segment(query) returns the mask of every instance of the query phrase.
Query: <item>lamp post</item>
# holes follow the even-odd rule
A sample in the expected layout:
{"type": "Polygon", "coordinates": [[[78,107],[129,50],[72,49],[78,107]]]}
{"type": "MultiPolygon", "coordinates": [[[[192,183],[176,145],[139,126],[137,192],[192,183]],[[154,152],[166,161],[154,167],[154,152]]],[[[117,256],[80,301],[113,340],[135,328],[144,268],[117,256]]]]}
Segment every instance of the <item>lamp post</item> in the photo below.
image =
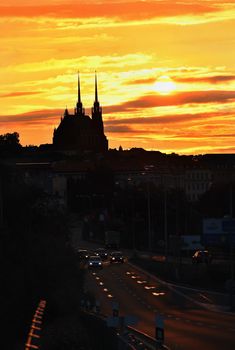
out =
{"type": "Polygon", "coordinates": [[[128,197],[130,202],[131,208],[130,207],[131,213],[131,224],[132,242],[132,248],[134,252],[136,249],[136,242],[135,225],[135,207],[134,194],[133,190],[134,184],[133,179],[129,176],[127,180],[128,180],[128,187],[130,191],[128,197]]]}
{"type": "Polygon", "coordinates": [[[168,254],[168,231],[167,214],[167,193],[166,186],[164,183],[164,232],[165,248],[165,258],[167,262],[168,254]]]}
{"type": "Polygon", "coordinates": [[[0,176],[0,230],[3,226],[3,201],[2,186],[2,179],[0,176]]]}
{"type": "Polygon", "coordinates": [[[147,206],[148,228],[148,250],[151,251],[151,208],[150,191],[150,185],[148,180],[147,185],[147,206]]]}
{"type": "Polygon", "coordinates": [[[147,223],[148,231],[148,250],[151,251],[152,247],[152,242],[151,225],[151,205],[150,188],[150,183],[149,178],[150,170],[151,172],[154,168],[154,165],[145,165],[144,168],[146,172],[142,173],[144,175],[148,174],[147,181],[147,219],[148,225],[147,223]]]}
{"type": "MultiPolygon", "coordinates": [[[[231,283],[230,286],[230,307],[232,312],[234,308],[234,301],[233,303],[234,293],[234,247],[233,236],[235,233],[231,231],[230,232],[230,272],[231,283]]],[[[231,184],[230,191],[230,215],[232,221],[233,219],[233,199],[232,186],[231,184]]]]}

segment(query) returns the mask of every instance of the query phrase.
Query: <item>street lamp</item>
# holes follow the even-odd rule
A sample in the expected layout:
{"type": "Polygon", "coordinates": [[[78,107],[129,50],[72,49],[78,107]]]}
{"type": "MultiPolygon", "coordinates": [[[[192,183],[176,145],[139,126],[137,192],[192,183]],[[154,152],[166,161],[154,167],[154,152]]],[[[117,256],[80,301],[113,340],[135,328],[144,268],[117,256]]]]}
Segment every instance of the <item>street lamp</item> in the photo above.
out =
{"type": "MultiPolygon", "coordinates": [[[[230,272],[231,283],[230,288],[230,307],[233,312],[234,305],[233,301],[234,291],[234,244],[233,239],[234,231],[230,233],[230,272]]],[[[233,219],[233,197],[232,184],[230,187],[230,215],[232,221],[233,219]]]]}
{"type": "Polygon", "coordinates": [[[148,220],[148,250],[151,251],[151,208],[150,191],[150,185],[148,180],[147,183],[147,204],[148,220]]]}
{"type": "MultiPolygon", "coordinates": [[[[150,189],[150,185],[149,176],[147,178],[147,211],[148,229],[148,250],[151,251],[152,245],[151,225],[151,206],[150,189]]],[[[150,173],[150,171],[153,171],[154,167],[154,165],[145,165],[144,168],[146,171],[147,172],[143,172],[142,175],[149,175],[150,173]]]]}
{"type": "Polygon", "coordinates": [[[168,232],[167,215],[167,193],[166,186],[164,183],[164,232],[165,248],[165,258],[167,261],[168,253],[168,232]]]}

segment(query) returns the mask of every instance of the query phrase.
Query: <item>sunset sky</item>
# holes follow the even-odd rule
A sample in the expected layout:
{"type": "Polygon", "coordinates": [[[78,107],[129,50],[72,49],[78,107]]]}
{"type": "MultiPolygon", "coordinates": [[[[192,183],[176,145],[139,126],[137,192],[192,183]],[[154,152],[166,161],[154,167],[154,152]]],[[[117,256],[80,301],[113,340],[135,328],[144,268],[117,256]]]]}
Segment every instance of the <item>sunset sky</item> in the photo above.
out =
{"type": "Polygon", "coordinates": [[[124,149],[137,147],[169,153],[174,152],[181,154],[235,153],[235,1],[230,0],[167,0],[163,1],[153,0],[99,0],[82,1],[68,0],[0,0],[0,101],[1,105],[0,120],[0,134],[17,131],[20,135],[20,141],[22,145],[51,143],[54,127],[58,126],[62,114],[66,106],[72,112],[77,100],[77,71],[80,70],[82,101],[88,116],[94,100],[94,71],[98,71],[99,97],[103,110],[105,133],[109,140],[109,148],[118,148],[121,144],[124,149]]]}

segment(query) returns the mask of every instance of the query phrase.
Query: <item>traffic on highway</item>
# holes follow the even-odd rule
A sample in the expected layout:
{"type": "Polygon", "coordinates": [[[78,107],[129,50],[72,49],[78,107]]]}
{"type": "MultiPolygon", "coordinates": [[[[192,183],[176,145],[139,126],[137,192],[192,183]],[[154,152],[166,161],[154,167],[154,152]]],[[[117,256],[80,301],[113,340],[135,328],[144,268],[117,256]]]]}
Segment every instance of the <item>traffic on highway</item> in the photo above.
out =
{"type": "Polygon", "coordinates": [[[196,350],[200,349],[215,350],[220,350],[226,342],[226,350],[235,349],[235,314],[218,311],[210,298],[202,291],[197,291],[191,288],[184,289],[161,280],[131,263],[130,251],[123,252],[103,248],[89,242],[80,242],[85,245],[81,249],[86,251],[85,257],[79,260],[80,266],[87,270],[86,279],[86,289],[92,292],[96,300],[100,306],[100,312],[108,318],[112,313],[112,306],[114,302],[118,304],[118,312],[120,316],[127,317],[134,317],[137,321],[134,327],[139,331],[145,333],[151,337],[155,337],[156,328],[155,321],[156,317],[160,316],[164,321],[165,344],[172,349],[183,350],[196,350]],[[89,259],[94,256],[98,256],[102,264],[102,269],[95,265],[89,269],[89,259]],[[112,264],[112,257],[119,254],[123,259],[123,261],[119,260],[112,264]]]}

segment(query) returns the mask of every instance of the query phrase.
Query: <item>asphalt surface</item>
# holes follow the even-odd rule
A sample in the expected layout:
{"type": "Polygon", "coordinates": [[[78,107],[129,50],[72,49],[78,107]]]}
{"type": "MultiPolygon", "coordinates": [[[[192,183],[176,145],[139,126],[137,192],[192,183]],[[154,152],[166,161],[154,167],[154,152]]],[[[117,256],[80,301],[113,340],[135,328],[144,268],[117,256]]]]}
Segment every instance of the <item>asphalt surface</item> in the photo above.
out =
{"type": "Polygon", "coordinates": [[[203,309],[189,300],[171,290],[166,286],[157,283],[124,262],[124,264],[106,265],[103,270],[93,271],[88,271],[86,281],[86,287],[95,294],[97,300],[99,300],[102,314],[112,316],[112,302],[114,301],[119,303],[120,316],[132,315],[137,317],[139,321],[135,328],[152,336],[155,334],[155,315],[162,315],[164,319],[165,329],[165,343],[173,349],[182,349],[188,350],[201,349],[214,350],[224,348],[227,350],[235,349],[235,316],[221,313],[217,313],[203,309]]]}
{"type": "MultiPolygon", "coordinates": [[[[233,314],[212,311],[198,302],[198,294],[202,295],[201,299],[207,298],[206,294],[202,291],[197,293],[186,289],[180,294],[178,289],[167,285],[151,277],[128,263],[111,265],[107,262],[102,270],[87,270],[86,279],[86,288],[94,294],[96,299],[100,302],[101,313],[107,316],[112,316],[112,302],[118,302],[120,316],[132,315],[138,317],[138,323],[134,327],[151,336],[155,336],[155,316],[160,315],[163,317],[165,330],[165,344],[171,347],[172,350],[220,350],[222,349],[231,350],[235,349],[235,315],[233,314]]],[[[95,246],[94,244],[85,243],[82,248],[91,248],[95,246]]],[[[206,306],[211,303],[204,299],[206,306]]],[[[82,242],[79,243],[81,248],[82,242]]]]}

